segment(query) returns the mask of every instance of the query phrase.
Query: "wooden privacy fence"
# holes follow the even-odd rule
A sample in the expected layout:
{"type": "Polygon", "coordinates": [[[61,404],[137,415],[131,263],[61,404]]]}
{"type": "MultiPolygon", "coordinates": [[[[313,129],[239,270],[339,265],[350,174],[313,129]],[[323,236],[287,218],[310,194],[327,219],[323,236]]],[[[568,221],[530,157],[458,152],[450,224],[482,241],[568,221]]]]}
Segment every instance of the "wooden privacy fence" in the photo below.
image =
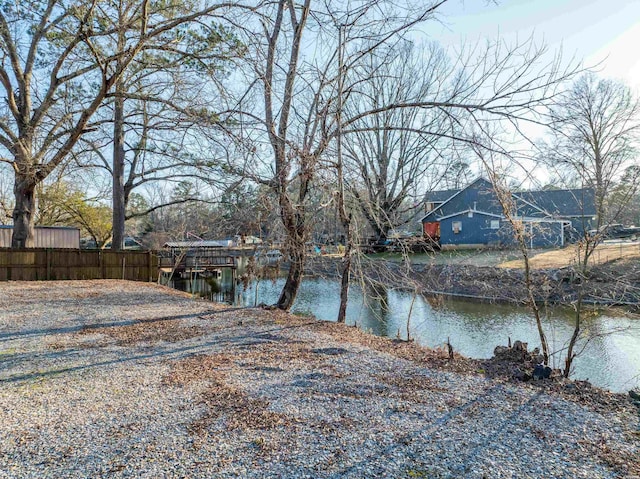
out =
{"type": "Polygon", "coordinates": [[[0,248],[0,281],[17,280],[31,281],[38,280],[70,280],[93,279],[122,279],[138,281],[153,281],[157,279],[158,269],[158,257],[151,252],[137,251],[83,250],[37,248],[29,249],[14,249],[0,248]]]}

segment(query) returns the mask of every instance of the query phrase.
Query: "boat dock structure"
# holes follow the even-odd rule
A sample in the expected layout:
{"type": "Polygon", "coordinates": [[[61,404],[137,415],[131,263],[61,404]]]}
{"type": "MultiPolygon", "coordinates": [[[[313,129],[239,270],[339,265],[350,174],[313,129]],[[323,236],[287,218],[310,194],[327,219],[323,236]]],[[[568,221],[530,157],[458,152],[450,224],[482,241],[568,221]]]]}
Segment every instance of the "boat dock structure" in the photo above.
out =
{"type": "Polygon", "coordinates": [[[222,269],[228,269],[235,271],[237,267],[237,255],[218,241],[178,241],[165,243],[163,250],[159,252],[159,266],[161,275],[169,275],[169,277],[190,278],[197,274],[203,277],[212,277],[217,278],[221,277],[222,269]]]}

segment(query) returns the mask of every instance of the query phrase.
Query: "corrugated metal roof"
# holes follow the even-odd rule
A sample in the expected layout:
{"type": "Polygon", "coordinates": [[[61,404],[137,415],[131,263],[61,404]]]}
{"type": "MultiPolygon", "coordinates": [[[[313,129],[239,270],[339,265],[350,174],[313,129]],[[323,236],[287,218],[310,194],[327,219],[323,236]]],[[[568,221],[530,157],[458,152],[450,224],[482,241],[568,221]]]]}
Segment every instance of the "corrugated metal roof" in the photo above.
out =
{"type": "Polygon", "coordinates": [[[201,241],[182,241],[166,242],[163,246],[166,248],[220,248],[228,246],[228,242],[224,241],[208,240],[201,241]]]}
{"type": "MultiPolygon", "coordinates": [[[[45,226],[36,226],[34,229],[34,246],[37,248],[60,248],[79,249],[80,245],[80,229],[73,227],[45,226]]],[[[10,247],[13,230],[13,225],[0,225],[0,247],[10,247]]]]}
{"type": "MultiPolygon", "coordinates": [[[[66,230],[80,230],[76,227],[56,226],[35,226],[35,229],[47,229],[66,230]]],[[[0,229],[13,229],[13,225],[0,225],[0,229]]]]}

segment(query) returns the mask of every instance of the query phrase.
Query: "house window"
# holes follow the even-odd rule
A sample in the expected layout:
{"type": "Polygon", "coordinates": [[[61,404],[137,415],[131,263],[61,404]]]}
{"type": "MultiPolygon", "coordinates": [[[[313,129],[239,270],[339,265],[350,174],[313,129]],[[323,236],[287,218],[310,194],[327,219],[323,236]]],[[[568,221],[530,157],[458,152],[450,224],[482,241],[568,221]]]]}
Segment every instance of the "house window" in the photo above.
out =
{"type": "Polygon", "coordinates": [[[459,234],[462,229],[462,222],[460,221],[456,221],[452,222],[452,230],[454,234],[459,234]]]}
{"type": "Polygon", "coordinates": [[[490,225],[490,229],[499,229],[500,227],[500,221],[498,220],[491,220],[490,225]]]}
{"type": "Polygon", "coordinates": [[[473,218],[473,211],[469,211],[468,213],[468,217],[471,218],[473,218]]]}

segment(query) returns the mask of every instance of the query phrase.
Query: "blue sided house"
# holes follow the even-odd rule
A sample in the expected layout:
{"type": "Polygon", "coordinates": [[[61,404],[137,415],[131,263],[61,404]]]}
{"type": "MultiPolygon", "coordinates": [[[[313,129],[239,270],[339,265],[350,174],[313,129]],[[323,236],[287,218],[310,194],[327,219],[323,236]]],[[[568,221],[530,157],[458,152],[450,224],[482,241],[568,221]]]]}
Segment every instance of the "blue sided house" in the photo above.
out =
{"type": "MultiPolygon", "coordinates": [[[[515,244],[513,230],[505,215],[491,182],[481,177],[460,190],[435,191],[427,195],[425,205],[426,214],[422,219],[424,236],[438,243],[443,249],[468,247],[507,246],[515,244]]],[[[509,201],[512,217],[523,224],[527,244],[531,247],[560,247],[577,238],[585,231],[590,229],[595,217],[595,197],[594,190],[590,188],[581,189],[511,192],[509,201]]]]}

